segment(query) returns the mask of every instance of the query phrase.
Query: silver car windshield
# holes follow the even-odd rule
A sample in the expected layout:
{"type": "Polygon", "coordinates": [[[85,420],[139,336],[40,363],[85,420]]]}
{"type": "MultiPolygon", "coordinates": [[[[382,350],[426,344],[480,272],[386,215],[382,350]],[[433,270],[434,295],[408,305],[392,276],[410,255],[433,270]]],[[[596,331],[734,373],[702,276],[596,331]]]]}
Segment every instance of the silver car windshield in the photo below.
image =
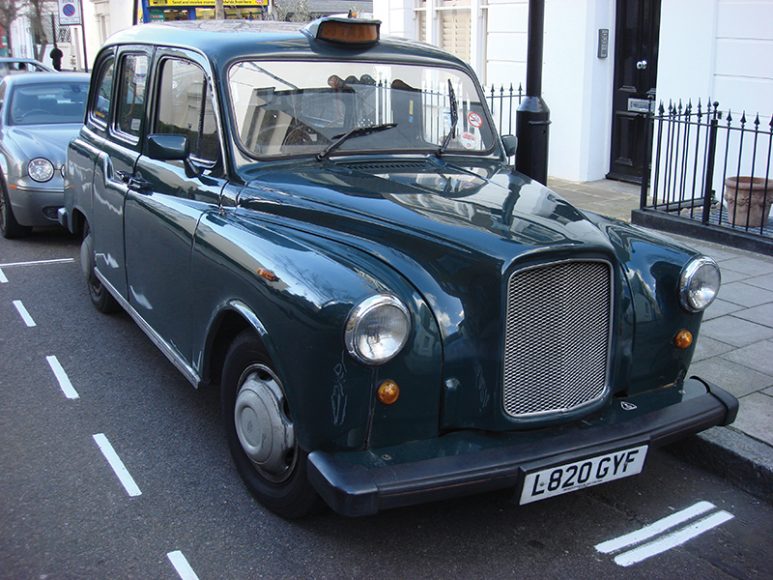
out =
{"type": "Polygon", "coordinates": [[[241,147],[252,157],[261,158],[327,154],[328,148],[344,136],[344,141],[335,145],[333,155],[349,152],[437,152],[445,142],[445,153],[483,154],[493,150],[495,139],[473,80],[460,70],[390,63],[342,62],[242,61],[232,66],[229,72],[230,100],[241,147]],[[456,104],[456,127],[452,122],[452,103],[456,104]]]}
{"type": "Polygon", "coordinates": [[[54,83],[27,84],[14,87],[10,97],[9,114],[8,121],[9,125],[62,124],[69,123],[82,123],[84,116],[85,104],[88,93],[88,82],[64,82],[54,83]]]}

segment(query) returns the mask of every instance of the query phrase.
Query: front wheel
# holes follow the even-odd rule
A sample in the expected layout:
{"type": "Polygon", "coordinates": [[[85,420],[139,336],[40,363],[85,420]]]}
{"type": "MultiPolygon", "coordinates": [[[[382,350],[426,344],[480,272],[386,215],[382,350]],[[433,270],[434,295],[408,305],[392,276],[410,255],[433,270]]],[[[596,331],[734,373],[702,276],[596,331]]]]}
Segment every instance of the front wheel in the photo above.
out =
{"type": "Polygon", "coordinates": [[[226,356],[221,385],[221,401],[227,439],[236,467],[253,496],[268,509],[285,518],[300,518],[316,510],[321,501],[307,479],[307,454],[300,449],[282,385],[259,341],[252,332],[244,332],[235,339],[226,356]]]}
{"type": "Polygon", "coordinates": [[[21,225],[16,221],[4,181],[0,179],[0,233],[4,238],[9,239],[24,237],[30,233],[31,227],[21,225]]]}
{"type": "Polygon", "coordinates": [[[80,252],[81,265],[83,273],[86,279],[90,298],[92,303],[98,311],[107,314],[113,313],[120,310],[120,305],[104,286],[97,276],[95,271],[93,241],[93,237],[87,224],[86,226],[80,252]]]}

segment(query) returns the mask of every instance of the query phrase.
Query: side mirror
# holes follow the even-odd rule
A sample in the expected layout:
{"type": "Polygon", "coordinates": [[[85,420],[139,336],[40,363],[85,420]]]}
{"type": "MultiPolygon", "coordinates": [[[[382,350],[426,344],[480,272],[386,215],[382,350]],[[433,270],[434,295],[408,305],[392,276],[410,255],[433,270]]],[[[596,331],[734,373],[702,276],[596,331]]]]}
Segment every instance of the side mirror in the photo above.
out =
{"type": "Polygon", "coordinates": [[[150,134],[147,139],[147,153],[150,158],[163,161],[184,160],[188,157],[188,141],[186,136],[174,134],[150,134]]]}
{"type": "Polygon", "coordinates": [[[515,155],[517,147],[517,137],[513,135],[503,135],[502,138],[502,142],[504,147],[505,153],[507,157],[511,157],[515,155]]]}

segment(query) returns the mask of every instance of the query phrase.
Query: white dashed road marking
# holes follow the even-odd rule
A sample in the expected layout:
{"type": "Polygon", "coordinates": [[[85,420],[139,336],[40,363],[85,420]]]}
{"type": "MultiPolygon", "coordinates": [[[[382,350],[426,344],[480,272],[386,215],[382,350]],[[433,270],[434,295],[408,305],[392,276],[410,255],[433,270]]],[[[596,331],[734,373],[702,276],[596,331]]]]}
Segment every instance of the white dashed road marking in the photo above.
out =
{"type": "Polygon", "coordinates": [[[0,269],[0,283],[8,283],[8,280],[4,273],[2,269],[0,269]]]}
{"type": "Polygon", "coordinates": [[[24,306],[21,300],[14,300],[13,304],[27,327],[35,327],[36,325],[35,321],[32,318],[27,310],[24,306]]]}
{"type": "Polygon", "coordinates": [[[110,443],[105,435],[100,433],[92,436],[129,496],[134,497],[138,496],[142,493],[132,477],[110,443]]]}
{"type": "Polygon", "coordinates": [[[167,556],[182,580],[198,580],[198,577],[191,567],[187,560],[181,551],[174,551],[167,554],[167,556]]]}
{"type": "Polygon", "coordinates": [[[46,359],[57,380],[62,391],[68,399],[78,399],[79,395],[73,386],[68,376],[56,356],[47,356],[46,359]]]}
{"type": "Polygon", "coordinates": [[[601,553],[611,553],[640,544],[635,548],[617,555],[613,560],[620,566],[627,567],[681,545],[703,533],[712,529],[733,518],[732,514],[721,510],[670,533],[662,535],[669,530],[717,508],[712,503],[701,501],[687,508],[655,522],[639,530],[614,539],[603,542],[594,547],[601,553]],[[660,535],[660,537],[648,543],[641,543],[660,535]]]}
{"type": "Polygon", "coordinates": [[[58,264],[74,262],[74,258],[63,258],[59,259],[54,259],[33,261],[21,262],[4,263],[0,263],[0,267],[30,266],[37,265],[58,264]]]}

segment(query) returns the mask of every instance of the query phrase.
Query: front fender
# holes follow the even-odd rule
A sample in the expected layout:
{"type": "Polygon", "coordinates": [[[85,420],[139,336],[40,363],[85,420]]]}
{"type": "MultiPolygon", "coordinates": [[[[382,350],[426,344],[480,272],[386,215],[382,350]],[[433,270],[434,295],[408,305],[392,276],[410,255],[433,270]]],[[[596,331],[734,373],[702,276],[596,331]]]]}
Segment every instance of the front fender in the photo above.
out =
{"type": "Polygon", "coordinates": [[[433,320],[420,296],[393,272],[386,272],[384,267],[362,253],[332,242],[311,243],[283,227],[259,222],[249,211],[233,210],[224,215],[214,213],[203,216],[195,235],[191,266],[192,282],[195,292],[193,312],[194,344],[200,345],[192,358],[201,371],[213,314],[227,308],[239,310],[246,321],[252,315],[260,326],[258,330],[284,386],[301,446],[306,449],[362,449],[369,443],[372,433],[376,387],[382,378],[392,378],[409,387],[415,382],[422,388],[404,390],[406,402],[398,408],[410,415],[405,421],[404,435],[417,429],[412,423],[417,412],[431,415],[420,420],[422,433],[437,433],[437,404],[426,404],[421,397],[428,396],[436,403],[437,384],[425,379],[428,373],[438,372],[439,364],[427,364],[426,354],[418,354],[414,346],[418,337],[426,339],[426,327],[437,336],[433,320]],[[371,367],[355,361],[346,350],[343,338],[345,322],[353,306],[368,296],[385,291],[398,295],[408,306],[413,319],[414,335],[400,355],[382,367],[371,367]]]}
{"type": "Polygon", "coordinates": [[[607,234],[615,249],[623,266],[633,299],[634,317],[633,343],[628,391],[634,393],[679,382],[684,378],[692,358],[702,318],[702,313],[689,313],[681,307],[679,297],[679,278],[683,267],[698,253],[678,245],[667,238],[614,220],[592,214],[591,218],[607,234]],[[694,335],[693,345],[684,351],[674,347],[674,338],[681,329],[687,329],[694,335]]]}

